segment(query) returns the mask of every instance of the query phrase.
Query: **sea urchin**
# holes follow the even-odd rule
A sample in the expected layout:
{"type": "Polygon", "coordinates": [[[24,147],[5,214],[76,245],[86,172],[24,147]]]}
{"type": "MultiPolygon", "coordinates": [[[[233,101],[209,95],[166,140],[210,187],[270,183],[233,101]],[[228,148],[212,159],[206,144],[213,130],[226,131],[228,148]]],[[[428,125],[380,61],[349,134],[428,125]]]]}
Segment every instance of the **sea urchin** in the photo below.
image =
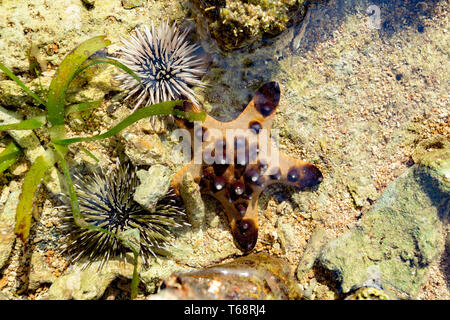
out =
{"type": "Polygon", "coordinates": [[[204,61],[195,55],[198,46],[189,43],[186,39],[188,30],[180,33],[176,25],[170,26],[166,20],[155,30],[153,23],[150,30],[146,25],[142,29],[136,28],[134,34],[128,39],[122,39],[122,45],[119,49],[117,60],[123,63],[136,73],[142,81],[142,86],[137,80],[127,73],[119,74],[116,79],[122,82],[121,87],[130,90],[125,100],[136,95],[134,110],[143,104],[146,106],[165,101],[185,98],[197,104],[191,86],[205,86],[199,79],[205,72],[204,61]]]}
{"type": "MultiPolygon", "coordinates": [[[[76,175],[74,180],[81,212],[87,222],[101,227],[115,234],[132,229],[138,229],[140,234],[140,256],[143,261],[144,265],[148,265],[153,255],[168,255],[167,248],[174,238],[171,230],[186,224],[182,220],[184,213],[174,192],[170,189],[164,198],[159,200],[153,212],[148,211],[133,200],[133,195],[139,183],[136,173],[136,169],[130,165],[118,163],[115,168],[111,168],[107,171],[102,170],[86,175],[76,175]]],[[[67,253],[71,263],[81,260],[86,259],[85,267],[95,261],[101,261],[100,268],[112,257],[118,257],[122,260],[126,258],[127,249],[118,238],[98,231],[79,228],[74,222],[71,207],[68,200],[64,200],[64,217],[62,225],[62,231],[69,235],[69,240],[62,245],[63,253],[67,253]]]]}

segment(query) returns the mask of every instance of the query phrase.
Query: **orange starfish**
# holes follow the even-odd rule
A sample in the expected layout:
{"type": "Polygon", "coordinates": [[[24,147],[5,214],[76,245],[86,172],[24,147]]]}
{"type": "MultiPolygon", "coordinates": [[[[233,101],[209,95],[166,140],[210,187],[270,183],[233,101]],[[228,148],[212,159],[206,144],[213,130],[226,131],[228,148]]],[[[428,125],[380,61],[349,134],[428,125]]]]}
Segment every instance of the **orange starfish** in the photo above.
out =
{"type": "MultiPolygon", "coordinates": [[[[239,247],[245,252],[251,251],[256,244],[258,236],[258,213],[257,202],[262,191],[269,185],[276,183],[282,183],[302,189],[315,186],[322,181],[322,175],[319,169],[310,163],[281,154],[273,145],[272,140],[269,133],[272,125],[274,115],[280,99],[280,91],[278,83],[270,82],[263,85],[255,94],[243,112],[234,120],[230,122],[221,122],[209,116],[199,127],[181,118],[177,118],[177,122],[180,127],[190,130],[191,138],[196,140],[193,145],[194,159],[175,174],[171,184],[175,191],[179,194],[179,187],[185,173],[190,172],[201,188],[201,192],[212,196],[221,202],[224,208],[228,218],[233,236],[239,247]],[[195,153],[201,152],[202,157],[201,161],[196,161],[195,153]]],[[[179,108],[183,111],[200,111],[199,107],[190,102],[186,102],[179,108]]]]}

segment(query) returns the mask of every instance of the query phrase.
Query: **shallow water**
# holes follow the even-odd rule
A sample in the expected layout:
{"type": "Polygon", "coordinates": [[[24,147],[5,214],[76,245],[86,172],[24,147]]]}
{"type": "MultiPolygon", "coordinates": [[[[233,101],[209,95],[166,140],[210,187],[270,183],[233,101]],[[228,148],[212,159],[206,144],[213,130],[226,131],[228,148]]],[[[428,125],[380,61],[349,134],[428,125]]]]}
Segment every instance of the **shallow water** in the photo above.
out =
{"type": "MultiPolygon", "coordinates": [[[[209,86],[194,89],[202,107],[211,115],[222,121],[231,121],[240,114],[259,87],[270,80],[280,83],[281,97],[273,127],[280,131],[280,148],[286,154],[312,163],[322,171],[325,178],[317,189],[299,192],[293,188],[279,185],[270,186],[261,196],[259,204],[260,233],[256,249],[285,259],[293,270],[297,268],[315,231],[322,230],[328,239],[341,237],[357,225],[390,184],[411,167],[418,147],[431,150],[439,144],[420,145],[428,139],[438,137],[450,141],[449,108],[449,1],[348,1],[342,0],[308,1],[294,24],[277,36],[270,36],[240,49],[223,52],[204,29],[205,25],[196,25],[190,12],[181,10],[175,1],[164,2],[150,1],[142,7],[126,10],[113,2],[105,1],[88,8],[70,0],[59,8],[53,8],[39,0],[32,0],[27,9],[8,1],[8,13],[0,3],[0,58],[37,91],[39,81],[29,72],[26,49],[35,41],[51,74],[65,55],[78,43],[100,33],[107,33],[114,42],[137,26],[168,17],[191,29],[191,40],[199,42],[209,63],[208,70],[202,80],[209,86]],[[44,28],[39,27],[46,18],[50,24],[44,28]],[[64,20],[64,27],[60,31],[59,22],[64,20]],[[79,22],[73,13],[80,12],[79,22]]],[[[74,268],[67,269],[64,258],[53,252],[61,238],[56,229],[54,204],[50,195],[41,190],[37,212],[41,213],[32,229],[33,243],[26,256],[22,255],[23,245],[15,241],[11,256],[0,273],[0,289],[9,296],[17,290],[26,288],[28,273],[33,290],[22,294],[21,298],[48,297],[48,284],[60,279],[58,286],[73,282],[74,268]],[[34,267],[28,270],[29,261],[34,267]]],[[[173,259],[163,258],[142,273],[142,280],[147,290],[141,297],[156,290],[155,279],[168,277],[172,271],[183,271],[207,266],[242,254],[234,245],[223,209],[215,200],[204,196],[206,211],[203,227],[178,234],[173,259]]],[[[103,166],[123,155],[145,169],[154,164],[162,164],[176,171],[179,167],[170,153],[173,146],[169,133],[153,134],[147,124],[139,124],[124,131],[119,137],[103,142],[90,142],[83,146],[94,152],[103,166]]],[[[100,133],[130,113],[130,109],[120,102],[121,89],[111,83],[112,71],[98,68],[93,74],[84,75],[74,83],[68,98],[71,103],[105,98],[105,104],[89,116],[71,118],[70,134],[75,136],[100,133]]],[[[427,274],[418,297],[425,299],[449,299],[448,250],[424,266],[427,274]]],[[[33,109],[31,100],[0,74],[0,104],[9,110],[17,110],[26,115],[33,109]]],[[[335,299],[337,295],[329,280],[316,270],[297,279],[300,286],[315,299],[335,299]]],[[[441,248],[448,233],[448,202],[440,207],[436,228],[440,232],[434,245],[441,248]]],[[[12,180],[21,183],[25,171],[17,170],[18,174],[9,174],[2,183],[1,211],[10,192],[8,185],[12,180]]],[[[71,151],[70,165],[94,168],[98,165],[76,149],[71,151]]],[[[102,292],[77,293],[80,298],[114,296],[118,284],[105,284],[102,292]]],[[[129,277],[129,265],[124,270],[113,266],[119,277],[129,277]]],[[[399,265],[414,260],[403,252],[398,258],[399,265]]],[[[41,78],[44,86],[49,84],[50,76],[44,73],[41,78]]],[[[363,257],[377,263],[382,257],[363,257]]],[[[2,134],[2,146],[11,138],[2,134]]],[[[27,167],[28,163],[24,156],[20,165],[27,167]]],[[[55,285],[50,293],[59,292],[55,285]]]]}

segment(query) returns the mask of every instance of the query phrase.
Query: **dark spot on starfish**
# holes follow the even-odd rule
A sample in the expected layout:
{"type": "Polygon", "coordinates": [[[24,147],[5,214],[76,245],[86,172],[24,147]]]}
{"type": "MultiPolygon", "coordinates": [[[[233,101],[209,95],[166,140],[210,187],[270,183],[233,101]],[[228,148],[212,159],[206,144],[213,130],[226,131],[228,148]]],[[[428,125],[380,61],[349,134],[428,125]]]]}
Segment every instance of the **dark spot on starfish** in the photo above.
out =
{"type": "Polygon", "coordinates": [[[214,172],[216,176],[222,176],[228,168],[230,166],[227,164],[214,164],[213,166],[214,172]]]}
{"type": "Polygon", "coordinates": [[[236,181],[232,183],[231,187],[233,192],[236,196],[240,196],[244,193],[245,189],[245,188],[244,184],[240,181],[236,181]]]}
{"type": "Polygon", "coordinates": [[[252,220],[248,219],[243,219],[236,222],[236,228],[234,228],[233,233],[235,239],[240,248],[244,251],[247,252],[253,249],[256,244],[258,235],[258,230],[255,224],[252,220]]]}
{"type": "Polygon", "coordinates": [[[299,170],[297,168],[293,167],[294,168],[290,168],[287,174],[287,178],[289,182],[295,182],[299,179],[300,175],[299,170]]]}
{"type": "Polygon", "coordinates": [[[205,179],[209,179],[214,177],[215,175],[214,171],[212,167],[205,167],[202,172],[202,178],[205,179]]]}
{"type": "Polygon", "coordinates": [[[301,177],[299,181],[297,186],[302,189],[303,188],[309,188],[319,184],[323,179],[322,173],[321,172],[316,166],[309,164],[303,166],[301,170],[301,177]]]}
{"type": "Polygon", "coordinates": [[[249,123],[249,129],[252,130],[255,134],[259,134],[260,130],[261,132],[262,127],[261,123],[257,121],[253,121],[249,123]]]}
{"type": "Polygon", "coordinates": [[[245,172],[245,176],[246,180],[250,182],[251,183],[256,183],[258,180],[260,176],[260,175],[259,171],[255,168],[250,168],[245,172]]]}
{"type": "Polygon", "coordinates": [[[278,105],[280,97],[280,90],[279,86],[277,82],[270,82],[265,84],[261,87],[259,89],[255,94],[253,98],[254,104],[257,111],[264,117],[271,115],[275,110],[278,105]]]}
{"type": "Polygon", "coordinates": [[[246,167],[244,166],[239,165],[235,165],[234,168],[234,176],[236,180],[239,180],[241,176],[242,176],[244,172],[246,167]]]}
{"type": "Polygon", "coordinates": [[[218,176],[220,177],[215,177],[213,185],[213,192],[218,192],[222,190],[226,185],[226,181],[224,177],[222,176],[218,176]]]}
{"type": "Polygon", "coordinates": [[[251,186],[252,185],[246,184],[245,185],[245,191],[243,195],[242,194],[242,198],[249,200],[251,200],[253,197],[253,190],[251,186]]]}
{"type": "Polygon", "coordinates": [[[280,168],[275,168],[273,171],[273,173],[269,175],[270,179],[275,180],[279,180],[281,177],[281,173],[280,168]]]}
{"type": "Polygon", "coordinates": [[[247,208],[247,203],[242,202],[240,203],[235,204],[235,207],[238,212],[241,216],[244,216],[246,212],[247,208]]]}
{"type": "Polygon", "coordinates": [[[262,159],[258,161],[258,168],[261,174],[264,174],[265,172],[268,168],[268,164],[266,160],[262,159]]]}
{"type": "Polygon", "coordinates": [[[256,185],[260,186],[261,187],[263,186],[266,180],[264,180],[266,179],[262,176],[261,175],[256,183],[256,185]]]}

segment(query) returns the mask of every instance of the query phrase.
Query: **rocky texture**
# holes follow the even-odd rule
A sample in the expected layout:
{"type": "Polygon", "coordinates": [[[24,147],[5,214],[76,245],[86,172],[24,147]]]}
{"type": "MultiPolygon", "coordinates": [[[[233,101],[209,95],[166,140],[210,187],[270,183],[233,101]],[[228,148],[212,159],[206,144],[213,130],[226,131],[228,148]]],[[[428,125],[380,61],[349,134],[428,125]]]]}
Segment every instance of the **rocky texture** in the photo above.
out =
{"type": "Polygon", "coordinates": [[[0,271],[7,261],[11,253],[16,237],[14,233],[15,224],[16,208],[19,201],[20,192],[19,183],[12,181],[9,187],[11,191],[10,192],[7,200],[3,210],[0,215],[0,271]]]}
{"type": "Polygon", "coordinates": [[[168,151],[161,141],[160,137],[156,134],[147,134],[133,129],[135,128],[130,128],[129,130],[125,130],[121,135],[125,141],[125,153],[135,165],[145,165],[162,164],[170,162],[167,157],[168,155],[168,151]]]}
{"type": "Polygon", "coordinates": [[[176,273],[172,275],[164,281],[165,287],[161,292],[149,298],[153,299],[226,299],[245,300],[243,299],[275,300],[298,299],[300,295],[300,291],[298,286],[293,279],[289,266],[284,260],[264,254],[259,253],[252,255],[240,257],[230,262],[216,265],[188,273],[176,273]]]}
{"type": "Polygon", "coordinates": [[[310,238],[301,258],[297,268],[297,272],[296,274],[298,279],[300,279],[308,273],[312,269],[314,264],[316,260],[319,256],[323,247],[326,245],[329,240],[329,237],[323,229],[319,229],[314,231],[310,238]]]}
{"type": "MultiPolygon", "coordinates": [[[[261,243],[256,250],[269,250],[286,257],[293,267],[297,265],[311,233],[319,226],[330,236],[337,237],[353,226],[364,211],[356,206],[348,185],[360,176],[359,186],[375,186],[378,194],[405,170],[409,163],[411,151],[422,139],[438,134],[449,136],[447,87],[446,63],[448,59],[448,5],[446,1],[375,1],[383,13],[381,30],[370,28],[366,11],[368,2],[356,0],[311,1],[310,14],[298,28],[290,28],[274,39],[274,43],[251,52],[235,51],[225,57],[208,52],[213,62],[205,79],[211,86],[195,89],[204,108],[211,114],[223,120],[231,120],[240,113],[254,90],[264,82],[274,80],[280,83],[283,98],[273,127],[280,129],[282,149],[291,155],[314,160],[326,175],[318,191],[299,193],[289,188],[273,187],[264,194],[268,200],[260,205],[261,243]],[[279,215],[267,201],[274,203],[281,201],[288,203],[292,210],[284,214],[282,222],[292,226],[296,233],[293,250],[281,252],[274,231],[279,215]],[[296,49],[295,55],[287,54],[289,46],[296,49]]],[[[60,17],[69,2],[79,6],[79,1],[61,1],[58,7],[45,0],[3,1],[0,5],[0,19],[2,37],[0,41],[0,59],[34,90],[39,92],[39,80],[46,89],[54,69],[66,54],[82,41],[106,31],[114,43],[139,23],[157,22],[165,17],[181,22],[184,14],[178,10],[180,2],[171,0],[145,1],[144,7],[125,10],[118,0],[86,0],[94,7],[82,7],[83,29],[61,30],[59,23],[70,17],[60,17]],[[49,71],[31,82],[27,53],[31,41],[35,43],[49,71]]],[[[205,266],[239,253],[233,244],[221,205],[205,197],[207,228],[183,234],[175,243],[183,249],[171,260],[184,268],[205,266]]],[[[104,75],[102,66],[91,70],[92,78],[106,88],[91,89],[90,79],[80,74],[80,80],[71,84],[70,102],[106,96],[107,100],[99,109],[86,115],[69,116],[68,126],[74,135],[99,134],[129,114],[130,109],[122,103],[123,92],[106,94],[115,87],[109,83],[112,74],[107,67],[104,75]]],[[[114,162],[125,146],[126,154],[139,164],[167,163],[172,168],[172,158],[167,156],[173,145],[167,145],[167,134],[159,134],[146,141],[142,153],[134,143],[136,137],[91,142],[82,144],[103,161],[99,154],[114,162]],[[154,145],[154,152],[146,152],[154,145]]],[[[17,241],[10,262],[2,277],[8,280],[2,290],[12,298],[22,283],[17,269],[29,263],[17,241]]],[[[430,299],[449,299],[447,267],[436,262],[423,298],[430,299]]],[[[0,102],[11,109],[16,106],[27,108],[33,103],[12,81],[3,80],[0,84],[0,102]]],[[[167,264],[153,265],[148,277],[149,289],[163,277],[167,264]]],[[[318,294],[320,283],[316,283],[311,296],[317,298],[326,296],[318,294]]],[[[69,156],[87,157],[73,146],[69,156]]],[[[369,204],[362,188],[358,188],[361,202],[369,204]]],[[[149,134],[141,125],[139,138],[149,134]]],[[[20,292],[20,298],[36,298],[20,292]]],[[[49,245],[42,240],[39,244],[44,249],[49,245]]],[[[206,37],[205,44],[215,43],[206,37]]],[[[114,45],[107,50],[114,52],[114,45]]]]}
{"type": "Polygon", "coordinates": [[[142,170],[137,171],[137,175],[140,181],[140,185],[136,189],[135,193],[133,197],[135,201],[144,207],[151,211],[156,205],[159,199],[166,195],[169,189],[170,183],[172,176],[171,172],[166,166],[160,165],[152,165],[148,171],[142,170]]]}
{"type": "MultiPolygon", "coordinates": [[[[46,150],[41,144],[34,132],[30,130],[8,130],[8,132],[20,146],[29,160],[33,162],[41,155],[45,157],[52,158],[54,157],[53,153],[46,150]]],[[[44,178],[44,181],[47,188],[52,194],[57,194],[61,192],[61,188],[60,181],[63,179],[62,176],[55,167],[52,167],[44,178]]],[[[7,124],[20,122],[23,118],[21,116],[0,106],[0,120],[2,124],[7,124]]]]}
{"type": "Polygon", "coordinates": [[[121,1],[123,8],[128,9],[132,9],[138,7],[143,6],[144,0],[123,0],[121,1]]]}
{"type": "Polygon", "coordinates": [[[347,300],[390,300],[395,299],[395,297],[380,289],[371,287],[365,287],[357,290],[352,294],[345,298],[347,300]]]}
{"type": "Polygon", "coordinates": [[[262,39],[264,34],[275,35],[286,29],[288,22],[290,22],[294,12],[299,11],[303,0],[286,0],[282,1],[274,0],[251,0],[243,2],[238,0],[214,1],[201,1],[193,1],[200,12],[198,22],[201,23],[205,16],[210,20],[208,28],[211,34],[222,48],[228,50],[236,49],[262,39]]]}
{"type": "Polygon", "coordinates": [[[320,257],[320,264],[335,275],[339,282],[341,290],[345,293],[372,280],[402,297],[416,298],[426,281],[428,268],[444,251],[444,233],[443,222],[447,222],[449,212],[447,203],[450,199],[450,185],[448,181],[450,170],[449,149],[441,149],[427,153],[421,157],[420,165],[414,165],[406,171],[386,189],[370,211],[366,213],[352,230],[331,242],[325,247],[320,257]]]}
{"type": "Polygon", "coordinates": [[[199,185],[195,182],[191,174],[187,173],[183,178],[180,187],[180,194],[184,202],[188,219],[190,224],[195,228],[200,227],[204,223],[205,217],[205,207],[201,196],[200,189],[199,185]]]}
{"type": "Polygon", "coordinates": [[[101,272],[98,271],[99,263],[94,263],[82,271],[80,264],[74,265],[70,271],[56,280],[49,289],[48,296],[49,300],[65,300],[69,299],[82,300],[87,300],[98,299],[102,296],[108,285],[119,276],[131,279],[133,272],[133,265],[117,261],[109,261],[101,270],[101,272]]]}
{"type": "Polygon", "coordinates": [[[126,34],[139,24],[147,24],[153,20],[158,24],[162,17],[166,16],[176,20],[182,13],[180,1],[160,1],[154,0],[144,1],[122,1],[130,4],[122,6],[120,0],[91,1],[71,0],[62,0],[57,3],[50,3],[44,0],[32,0],[19,2],[11,0],[5,0],[0,3],[0,27],[2,31],[2,36],[0,40],[0,59],[8,68],[23,72],[29,70],[27,52],[33,42],[41,53],[46,64],[58,65],[64,56],[80,43],[89,38],[101,34],[105,34],[114,42],[118,42],[120,36],[126,34]],[[143,2],[143,6],[137,8],[138,2],[143,2]],[[133,4],[135,8],[131,10],[126,9],[133,4]]]}
{"type": "Polygon", "coordinates": [[[47,255],[39,250],[35,250],[32,254],[30,264],[30,271],[29,276],[28,289],[32,290],[36,290],[40,285],[45,284],[53,283],[57,277],[55,274],[53,269],[49,266],[47,261],[48,257],[48,253],[47,255]]]}

